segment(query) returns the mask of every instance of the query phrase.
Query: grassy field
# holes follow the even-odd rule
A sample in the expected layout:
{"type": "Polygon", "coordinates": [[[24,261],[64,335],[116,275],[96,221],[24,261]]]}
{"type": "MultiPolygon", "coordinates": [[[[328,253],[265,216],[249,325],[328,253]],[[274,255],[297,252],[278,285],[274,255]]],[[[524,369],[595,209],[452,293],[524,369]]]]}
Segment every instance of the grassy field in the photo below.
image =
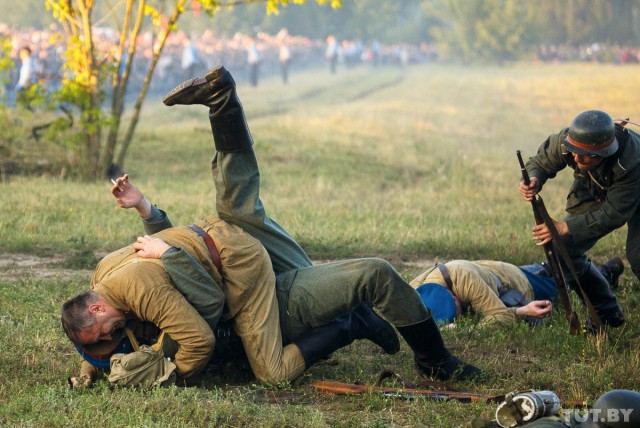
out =
{"type": "MultiPolygon", "coordinates": [[[[377,255],[390,261],[407,280],[440,259],[498,259],[518,264],[542,260],[543,254],[530,240],[531,210],[518,195],[519,168],[515,151],[531,156],[547,136],[560,130],[580,111],[595,108],[640,122],[640,109],[634,89],[640,86],[639,66],[522,64],[504,68],[467,68],[439,65],[417,66],[402,72],[397,69],[351,69],[331,76],[325,69],[292,76],[287,87],[275,78],[262,80],[259,87],[239,86],[261,166],[263,200],[270,215],[289,230],[315,261],[377,255]]],[[[404,426],[458,426],[474,416],[493,417],[495,404],[404,400],[372,395],[341,397],[318,395],[309,385],[314,379],[373,383],[381,369],[391,368],[410,381],[419,381],[407,345],[395,356],[382,355],[369,343],[356,343],[335,353],[331,363],[316,365],[291,384],[265,389],[295,396],[290,402],[270,403],[255,392],[266,388],[249,382],[231,390],[203,376],[201,387],[164,389],[150,392],[111,390],[104,380],[88,391],[70,391],[65,379],[77,371],[78,356],[64,336],[58,322],[61,302],[88,287],[88,273],[101,255],[134,241],[142,229],[135,215],[115,207],[107,182],[91,183],[64,181],[51,177],[13,178],[0,186],[0,253],[25,253],[55,259],[51,268],[77,269],[77,275],[13,275],[0,270],[0,425],[4,426],[160,426],[301,426],[305,427],[404,426]]],[[[462,321],[456,330],[442,333],[455,354],[483,368],[492,378],[484,384],[452,384],[460,390],[493,394],[534,388],[555,390],[563,399],[594,401],[600,394],[613,388],[640,389],[640,326],[638,281],[626,271],[617,294],[627,314],[627,324],[604,338],[572,337],[561,315],[556,313],[550,327],[533,331],[523,325],[497,332],[478,329],[473,320],[462,321]]],[[[214,193],[208,169],[213,147],[205,107],[165,107],[157,100],[149,100],[126,166],[132,180],[180,225],[213,212],[214,193]]],[[[561,217],[570,174],[564,172],[541,192],[552,216],[561,217]]],[[[597,263],[624,252],[625,228],[603,239],[590,254],[597,263]]]]}

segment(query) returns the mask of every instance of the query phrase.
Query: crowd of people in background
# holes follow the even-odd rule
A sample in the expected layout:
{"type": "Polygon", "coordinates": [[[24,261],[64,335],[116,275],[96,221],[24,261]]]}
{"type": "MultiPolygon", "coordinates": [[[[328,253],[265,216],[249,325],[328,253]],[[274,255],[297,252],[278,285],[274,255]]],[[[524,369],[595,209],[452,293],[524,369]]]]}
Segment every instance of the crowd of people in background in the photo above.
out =
{"type": "MultiPolygon", "coordinates": [[[[292,71],[308,68],[326,67],[329,73],[360,66],[388,66],[405,67],[410,64],[435,62],[440,58],[435,44],[426,42],[419,44],[383,44],[376,40],[340,40],[332,34],[321,40],[290,34],[285,28],[273,35],[259,31],[251,35],[237,33],[231,38],[220,37],[210,30],[200,34],[177,31],[171,34],[157,63],[149,94],[161,94],[168,90],[167,84],[204,72],[218,64],[224,64],[233,71],[239,82],[257,86],[261,78],[279,74],[284,85],[288,83],[292,71]]],[[[15,64],[0,89],[0,103],[14,103],[28,86],[37,81],[46,90],[52,91],[58,88],[62,78],[65,48],[65,39],[56,25],[40,30],[14,30],[8,24],[0,22],[0,37],[11,42],[10,57],[15,64]]],[[[561,45],[541,45],[532,55],[534,62],[592,61],[624,64],[640,62],[640,47],[612,46],[594,43],[590,45],[571,48],[561,45]]],[[[137,41],[137,56],[132,68],[128,89],[130,93],[137,93],[141,87],[154,51],[152,33],[144,32],[137,41]]],[[[105,27],[94,28],[96,52],[104,59],[115,54],[118,44],[118,33],[113,29],[105,27]]]]}
{"type": "MultiPolygon", "coordinates": [[[[160,94],[168,90],[167,84],[201,73],[219,64],[224,64],[235,73],[239,82],[257,86],[261,77],[280,75],[283,84],[287,84],[292,71],[308,68],[326,67],[333,72],[339,67],[352,68],[360,65],[383,66],[405,66],[409,63],[423,63],[437,60],[437,53],[433,45],[426,43],[420,45],[402,44],[382,44],[377,41],[365,42],[358,40],[337,40],[333,35],[324,40],[317,40],[302,36],[291,35],[285,28],[273,35],[261,31],[251,35],[237,33],[231,38],[219,37],[209,30],[200,34],[178,31],[170,35],[156,66],[150,92],[160,94]],[[328,42],[331,38],[336,42],[332,47],[334,58],[329,59],[328,42]]],[[[26,86],[37,81],[47,90],[56,90],[62,78],[65,48],[65,39],[55,25],[42,30],[14,31],[6,23],[0,23],[0,37],[11,40],[11,58],[15,64],[0,94],[5,101],[12,95],[14,100],[19,88],[18,81],[25,80],[20,75],[23,62],[19,52],[28,47],[31,71],[26,86]]],[[[154,51],[152,33],[142,33],[137,41],[138,48],[129,83],[129,91],[136,92],[141,87],[154,51]]],[[[117,32],[112,28],[100,27],[93,30],[96,52],[104,58],[115,54],[119,42],[117,32]]]]}
{"type": "Polygon", "coordinates": [[[640,47],[632,46],[610,45],[595,43],[587,45],[582,45],[573,47],[566,45],[540,45],[535,55],[535,60],[542,62],[569,62],[573,61],[586,62],[612,63],[617,64],[627,64],[640,63],[640,47]]]}

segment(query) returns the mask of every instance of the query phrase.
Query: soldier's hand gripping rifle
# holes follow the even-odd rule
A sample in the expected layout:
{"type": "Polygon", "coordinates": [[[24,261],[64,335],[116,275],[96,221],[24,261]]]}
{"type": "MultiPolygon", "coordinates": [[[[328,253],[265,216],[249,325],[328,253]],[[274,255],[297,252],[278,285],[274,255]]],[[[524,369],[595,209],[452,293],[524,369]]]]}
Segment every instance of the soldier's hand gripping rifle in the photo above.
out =
{"type": "MultiPolygon", "coordinates": [[[[569,290],[559,260],[557,249],[557,245],[561,245],[558,233],[548,214],[542,198],[537,194],[532,198],[531,203],[536,224],[545,224],[550,231],[553,239],[549,242],[543,245],[545,256],[553,277],[566,317],[569,322],[571,335],[576,335],[580,333],[581,327],[577,314],[572,308],[569,296],[569,290]]],[[[516,150],[522,174],[524,184],[528,186],[530,183],[530,178],[524,164],[520,150],[516,150]]]]}

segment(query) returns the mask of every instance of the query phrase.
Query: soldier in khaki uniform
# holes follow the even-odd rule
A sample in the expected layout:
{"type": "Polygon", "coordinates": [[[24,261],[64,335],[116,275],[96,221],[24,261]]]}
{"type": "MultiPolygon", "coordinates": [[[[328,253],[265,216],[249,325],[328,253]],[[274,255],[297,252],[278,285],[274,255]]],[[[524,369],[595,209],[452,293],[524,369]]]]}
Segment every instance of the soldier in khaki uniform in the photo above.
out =
{"type": "Polygon", "coordinates": [[[444,268],[451,281],[448,285],[442,270],[437,266],[427,270],[412,280],[409,284],[418,290],[421,295],[429,296],[423,299],[426,305],[438,305],[443,308],[453,308],[444,311],[441,321],[452,322],[452,318],[470,310],[483,316],[480,324],[490,326],[506,326],[526,317],[543,318],[552,312],[551,301],[557,294],[553,280],[550,276],[544,274],[544,267],[540,264],[519,267],[505,262],[482,260],[478,261],[453,260],[443,264],[444,268]],[[508,307],[498,298],[510,289],[518,290],[530,303],[519,307],[508,307]],[[421,287],[425,287],[429,292],[429,287],[436,287],[447,289],[444,291],[424,293],[421,287]],[[457,307],[457,311],[452,310],[457,307]]]}
{"type": "MultiPolygon", "coordinates": [[[[176,355],[179,376],[188,377],[198,372],[207,361],[215,340],[207,324],[176,288],[180,272],[171,273],[166,261],[173,254],[187,252],[192,266],[201,265],[211,277],[208,287],[221,289],[224,296],[224,318],[233,319],[235,328],[242,341],[254,374],[262,381],[273,382],[293,379],[315,362],[359,337],[372,337],[388,352],[393,353],[399,348],[384,326],[370,318],[354,329],[352,320],[345,322],[344,316],[370,303],[386,320],[395,325],[414,352],[417,366],[421,373],[443,379],[468,379],[482,375],[479,369],[456,358],[446,348],[436,324],[413,288],[384,260],[372,258],[313,265],[299,245],[274,221],[267,216],[259,196],[259,171],[252,147],[253,143],[231,75],[221,66],[202,77],[191,79],[172,90],[163,100],[165,104],[201,104],[209,107],[209,115],[216,151],[212,164],[218,218],[209,218],[198,224],[213,240],[221,257],[221,270],[216,267],[206,245],[199,235],[188,227],[165,229],[171,223],[163,212],[147,212],[143,205],[133,204],[144,217],[149,214],[145,227],[152,225],[160,231],[151,236],[140,237],[136,244],[106,257],[96,271],[92,284],[97,293],[97,302],[68,302],[63,309],[63,325],[68,336],[77,344],[85,345],[108,339],[130,316],[152,321],[188,350],[176,355]]],[[[125,180],[119,178],[117,187],[127,192],[125,180]]]]}

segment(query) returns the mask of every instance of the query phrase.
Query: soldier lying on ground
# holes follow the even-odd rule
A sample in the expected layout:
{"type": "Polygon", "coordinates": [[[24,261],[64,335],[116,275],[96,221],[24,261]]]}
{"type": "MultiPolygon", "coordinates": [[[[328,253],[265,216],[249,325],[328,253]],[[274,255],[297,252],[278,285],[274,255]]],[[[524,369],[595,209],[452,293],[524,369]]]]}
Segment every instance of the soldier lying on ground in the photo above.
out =
{"type": "MultiPolygon", "coordinates": [[[[232,319],[256,378],[265,382],[287,381],[295,378],[314,363],[358,338],[370,338],[390,354],[400,349],[393,328],[368,309],[369,304],[398,329],[413,351],[418,370],[423,374],[445,380],[463,380],[481,376],[481,370],[454,357],[445,346],[436,323],[414,289],[384,260],[372,258],[313,265],[307,255],[282,227],[267,216],[259,196],[260,179],[252,140],[236,90],[235,83],[228,71],[219,66],[206,75],[180,84],[165,97],[164,104],[207,105],[216,151],[212,163],[218,218],[208,217],[193,227],[173,227],[165,213],[152,206],[144,197],[128,201],[145,219],[145,227],[150,235],[138,238],[137,242],[105,257],[92,276],[91,291],[69,300],[63,307],[62,322],[67,336],[80,348],[110,339],[130,319],[150,321],[172,337],[179,345],[174,361],[180,378],[190,378],[205,366],[216,342],[210,326],[178,290],[180,277],[187,282],[202,281],[202,287],[210,289],[210,318],[232,319]],[[365,318],[352,312],[364,308],[365,318]]],[[[117,180],[116,192],[124,207],[131,184],[123,176],[117,180]]]]}
{"type": "MultiPolygon", "coordinates": [[[[483,260],[479,261],[453,260],[428,269],[411,281],[410,285],[417,289],[425,305],[430,308],[435,319],[440,323],[452,323],[454,319],[462,314],[470,311],[482,315],[481,324],[495,326],[510,325],[518,320],[526,319],[533,323],[549,315],[552,310],[551,302],[557,295],[556,286],[546,264],[538,263],[520,266],[503,262],[483,260]]],[[[614,258],[599,267],[601,273],[611,282],[617,284],[618,279],[624,268],[619,258],[614,258]]]]}

